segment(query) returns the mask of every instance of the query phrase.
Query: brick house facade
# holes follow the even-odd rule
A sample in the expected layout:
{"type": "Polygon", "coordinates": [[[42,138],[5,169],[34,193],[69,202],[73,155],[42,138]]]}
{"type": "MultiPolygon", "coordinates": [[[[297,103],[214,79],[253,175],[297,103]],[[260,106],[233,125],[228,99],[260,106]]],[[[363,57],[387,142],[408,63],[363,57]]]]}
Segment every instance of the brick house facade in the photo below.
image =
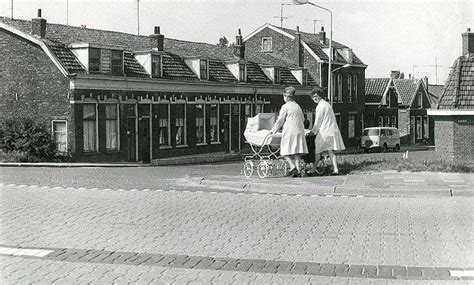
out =
{"type": "MultiPolygon", "coordinates": [[[[244,38],[246,57],[260,63],[271,63],[276,66],[282,65],[287,66],[294,71],[303,70],[305,78],[309,83],[320,86],[327,90],[328,80],[329,53],[333,56],[332,66],[333,72],[332,77],[333,86],[332,86],[334,102],[333,107],[344,142],[348,146],[355,146],[362,131],[364,119],[364,100],[365,70],[366,66],[350,48],[340,43],[333,41],[333,53],[329,52],[329,41],[323,28],[319,34],[300,32],[298,28],[294,30],[277,27],[269,24],[265,24],[244,38]]],[[[300,103],[308,119],[313,122],[315,106],[311,100],[305,100],[300,103]]]]}
{"type": "Polygon", "coordinates": [[[399,129],[401,142],[405,144],[426,143],[432,144],[434,141],[434,119],[427,115],[427,110],[431,108],[432,101],[426,88],[423,80],[419,79],[379,78],[367,78],[365,85],[365,107],[366,127],[384,126],[395,127],[399,129]]]}
{"type": "Polygon", "coordinates": [[[303,80],[304,69],[299,73],[290,69],[291,65],[279,64],[279,74],[268,73],[274,63],[265,64],[246,58],[240,30],[236,38],[236,45],[231,48],[165,38],[157,26],[153,35],[143,36],[48,23],[39,15],[31,21],[0,18],[0,45],[3,52],[0,56],[3,68],[0,72],[0,119],[21,115],[29,115],[50,125],[59,152],[69,152],[75,161],[140,161],[147,162],[160,158],[210,152],[237,152],[247,147],[243,134],[247,118],[261,112],[271,112],[277,110],[283,103],[281,92],[286,85],[296,86],[298,94],[308,94],[315,82],[303,80]]]}
{"type": "Polygon", "coordinates": [[[474,76],[474,34],[468,29],[462,36],[462,55],[456,59],[450,72],[436,109],[427,111],[429,115],[434,117],[435,123],[435,148],[437,153],[442,157],[448,160],[474,161],[474,76]]]}

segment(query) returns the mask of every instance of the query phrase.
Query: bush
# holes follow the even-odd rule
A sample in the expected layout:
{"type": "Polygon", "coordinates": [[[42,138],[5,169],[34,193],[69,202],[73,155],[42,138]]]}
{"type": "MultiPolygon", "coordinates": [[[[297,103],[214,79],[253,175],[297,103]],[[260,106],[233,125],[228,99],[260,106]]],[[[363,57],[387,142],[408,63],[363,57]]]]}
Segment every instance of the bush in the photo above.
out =
{"type": "Polygon", "coordinates": [[[22,161],[45,161],[53,159],[55,156],[55,144],[47,126],[34,120],[33,118],[25,117],[21,117],[19,118],[8,118],[3,121],[0,127],[0,147],[7,156],[11,159],[17,158],[22,161]]]}

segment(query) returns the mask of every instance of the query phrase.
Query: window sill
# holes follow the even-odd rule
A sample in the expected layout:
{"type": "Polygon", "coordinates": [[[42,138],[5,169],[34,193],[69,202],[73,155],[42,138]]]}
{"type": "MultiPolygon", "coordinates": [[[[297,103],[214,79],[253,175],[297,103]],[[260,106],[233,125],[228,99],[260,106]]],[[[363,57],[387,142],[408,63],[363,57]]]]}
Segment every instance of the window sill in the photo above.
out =
{"type": "Polygon", "coordinates": [[[217,142],[212,142],[209,144],[214,145],[221,144],[221,142],[219,141],[215,141],[217,142]]]}
{"type": "Polygon", "coordinates": [[[121,151],[118,149],[108,149],[107,148],[106,153],[118,153],[121,151]]]}
{"type": "Polygon", "coordinates": [[[166,145],[162,145],[164,146],[159,146],[159,149],[172,149],[172,146],[166,145]]]}
{"type": "Polygon", "coordinates": [[[206,143],[197,143],[196,146],[205,146],[208,144],[206,143]]]}
{"type": "Polygon", "coordinates": [[[186,144],[182,145],[176,145],[176,148],[184,148],[189,146],[186,144]]]}
{"type": "Polygon", "coordinates": [[[86,155],[96,155],[100,153],[97,151],[83,151],[83,154],[86,155]]]}

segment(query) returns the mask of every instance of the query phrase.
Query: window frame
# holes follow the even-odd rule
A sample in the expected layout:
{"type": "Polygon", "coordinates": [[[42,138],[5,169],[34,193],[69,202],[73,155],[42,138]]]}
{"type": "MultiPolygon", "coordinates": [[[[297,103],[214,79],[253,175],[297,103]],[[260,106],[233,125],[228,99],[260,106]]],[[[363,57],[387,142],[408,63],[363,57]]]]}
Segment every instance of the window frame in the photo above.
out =
{"type": "Polygon", "coordinates": [[[83,107],[82,117],[83,129],[83,149],[84,153],[94,153],[99,151],[99,137],[98,132],[99,128],[98,123],[98,102],[84,102],[83,107]],[[84,128],[85,130],[85,126],[84,122],[86,121],[94,121],[94,149],[92,150],[86,149],[86,141],[84,137],[85,133],[84,128]],[[85,120],[84,115],[84,110],[86,105],[93,105],[95,113],[94,112],[95,119],[91,120],[85,120]]]}
{"type": "Polygon", "coordinates": [[[212,106],[215,105],[216,107],[216,128],[217,140],[212,141],[212,137],[210,137],[210,144],[220,144],[220,120],[219,122],[220,114],[220,104],[217,102],[213,102],[211,101],[209,105],[210,105],[209,116],[210,119],[209,120],[210,129],[211,131],[213,126],[212,123],[212,117],[213,119],[212,112],[212,106]]]}
{"type": "Polygon", "coordinates": [[[67,154],[68,152],[68,124],[67,120],[52,120],[51,123],[51,131],[52,137],[55,143],[56,147],[56,153],[61,154],[67,154]],[[55,123],[65,123],[65,143],[64,141],[66,151],[63,152],[58,150],[57,142],[55,134],[56,134],[55,129],[54,127],[55,123]]]}
{"type": "Polygon", "coordinates": [[[161,78],[163,77],[162,68],[162,56],[160,55],[152,55],[151,58],[151,77],[154,78],[161,78]],[[156,68],[157,66],[158,64],[158,69],[156,68]],[[159,61],[156,61],[157,60],[159,61]]]}
{"type": "Polygon", "coordinates": [[[239,63],[239,82],[247,82],[247,65],[244,63],[239,63]]]}
{"type": "Polygon", "coordinates": [[[274,83],[276,84],[280,84],[281,80],[281,73],[280,68],[276,67],[274,69],[274,83]]]}
{"type": "Polygon", "coordinates": [[[423,120],[421,115],[417,115],[419,116],[416,116],[416,139],[423,139],[423,120]]]}
{"type": "Polygon", "coordinates": [[[89,48],[88,51],[88,72],[91,73],[100,73],[101,71],[101,58],[102,60],[101,49],[99,48],[89,48]],[[91,57],[92,51],[97,52],[98,57],[91,57]],[[90,63],[94,62],[94,68],[97,64],[97,71],[96,69],[92,70],[91,68],[92,64],[90,63]],[[97,62],[97,63],[95,62],[96,60],[97,62]]]}
{"type": "Polygon", "coordinates": [[[338,98],[337,102],[343,102],[343,75],[340,73],[338,73],[337,76],[337,94],[338,92],[337,100],[338,98]]]}
{"type": "Polygon", "coordinates": [[[206,119],[206,105],[204,101],[197,101],[195,105],[195,125],[196,145],[199,146],[203,145],[207,145],[206,119]],[[199,105],[202,106],[202,117],[199,118],[202,118],[202,142],[198,142],[198,118],[197,114],[199,105]]]}
{"type": "Polygon", "coordinates": [[[201,80],[209,80],[209,61],[205,59],[200,59],[199,63],[200,77],[201,80]],[[204,68],[203,66],[204,63],[204,68]]]}
{"type": "Polygon", "coordinates": [[[353,93],[355,100],[355,102],[358,102],[358,83],[357,85],[358,76],[359,75],[355,74],[353,76],[353,93]]]}
{"type": "Polygon", "coordinates": [[[356,137],[356,129],[357,113],[349,113],[348,116],[348,138],[351,139],[356,137]],[[351,134],[351,120],[352,122],[353,122],[352,127],[352,137],[351,134]],[[352,116],[353,120],[352,121],[351,118],[352,116]]]}
{"type": "Polygon", "coordinates": [[[426,138],[430,138],[429,131],[429,116],[425,115],[424,115],[422,119],[423,123],[423,128],[424,132],[423,137],[426,138]]]}
{"type": "Polygon", "coordinates": [[[349,92],[348,96],[348,100],[346,100],[350,103],[352,103],[352,77],[349,73],[347,77],[348,90],[349,92]]]}
{"type": "Polygon", "coordinates": [[[262,37],[261,42],[261,51],[264,52],[273,52],[273,41],[272,37],[262,37]],[[265,49],[265,46],[269,47],[268,49],[265,49]],[[265,44],[265,42],[270,43],[266,45],[265,44]]]}
{"type": "Polygon", "coordinates": [[[124,52],[121,50],[111,50],[111,75],[119,76],[123,76],[124,72],[124,52]],[[119,72],[117,72],[113,69],[118,67],[116,66],[119,66],[116,61],[114,65],[114,60],[119,61],[116,59],[114,59],[114,55],[118,55],[116,54],[120,54],[120,68],[119,72]]]}
{"type": "Polygon", "coordinates": [[[166,100],[162,100],[158,105],[158,141],[159,149],[165,149],[170,148],[172,147],[171,140],[171,106],[170,102],[166,100]],[[167,122],[166,132],[167,134],[167,144],[161,144],[160,142],[160,138],[161,120],[166,120],[167,122]],[[166,118],[162,118],[160,108],[161,106],[165,106],[165,108],[167,113],[166,118]]]}
{"type": "Polygon", "coordinates": [[[187,118],[187,105],[185,101],[183,102],[176,102],[174,105],[176,109],[179,105],[182,105],[183,107],[183,117],[177,117],[174,118],[174,123],[175,131],[174,135],[175,139],[175,144],[177,148],[183,147],[187,147],[188,146],[187,141],[187,126],[186,122],[187,118]],[[176,138],[178,128],[177,121],[178,118],[181,119],[183,119],[183,142],[182,144],[178,144],[176,138]]]}
{"type": "Polygon", "coordinates": [[[106,151],[119,151],[120,149],[120,107],[118,102],[106,102],[105,105],[105,111],[104,109],[105,115],[104,119],[105,121],[105,125],[106,147],[106,151]],[[114,148],[108,148],[108,144],[109,146],[107,131],[108,131],[107,126],[107,122],[114,120],[116,124],[115,128],[116,134],[116,147],[114,148]],[[114,119],[108,119],[107,116],[107,107],[109,106],[114,106],[116,109],[116,118],[114,119]]]}
{"type": "Polygon", "coordinates": [[[396,116],[392,116],[391,119],[391,127],[393,127],[397,128],[398,122],[397,123],[397,118],[396,116]]]}

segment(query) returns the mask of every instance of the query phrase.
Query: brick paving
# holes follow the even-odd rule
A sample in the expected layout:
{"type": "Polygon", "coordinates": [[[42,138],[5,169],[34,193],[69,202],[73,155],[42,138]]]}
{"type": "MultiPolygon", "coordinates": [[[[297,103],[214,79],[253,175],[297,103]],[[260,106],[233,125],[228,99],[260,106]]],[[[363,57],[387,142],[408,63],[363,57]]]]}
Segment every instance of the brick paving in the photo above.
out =
{"type": "MultiPolygon", "coordinates": [[[[15,173],[2,169],[2,183],[0,187],[0,247],[16,247],[55,250],[44,257],[29,257],[0,254],[1,284],[93,282],[97,284],[110,283],[256,283],[369,283],[432,280],[440,283],[467,282],[473,277],[452,277],[450,271],[468,272],[474,268],[473,246],[474,234],[472,223],[472,197],[414,196],[352,195],[298,194],[299,184],[284,191],[269,186],[266,193],[254,188],[237,191],[231,187],[224,189],[200,186],[190,187],[177,183],[181,178],[194,183],[200,169],[191,167],[173,175],[168,169],[155,168],[131,169],[15,169],[15,173]],[[126,182],[133,174],[136,184],[126,182]]],[[[469,183],[471,177],[463,175],[437,176],[446,183],[469,183]]],[[[208,168],[205,181],[220,170],[227,181],[233,168],[222,164],[219,169],[208,168]]],[[[406,175],[403,183],[434,183],[429,179],[406,175]]],[[[343,178],[319,178],[322,186],[341,183],[343,178]]],[[[383,180],[393,184],[396,174],[385,173],[383,180]]],[[[280,179],[283,185],[292,179],[280,179]]]]}

